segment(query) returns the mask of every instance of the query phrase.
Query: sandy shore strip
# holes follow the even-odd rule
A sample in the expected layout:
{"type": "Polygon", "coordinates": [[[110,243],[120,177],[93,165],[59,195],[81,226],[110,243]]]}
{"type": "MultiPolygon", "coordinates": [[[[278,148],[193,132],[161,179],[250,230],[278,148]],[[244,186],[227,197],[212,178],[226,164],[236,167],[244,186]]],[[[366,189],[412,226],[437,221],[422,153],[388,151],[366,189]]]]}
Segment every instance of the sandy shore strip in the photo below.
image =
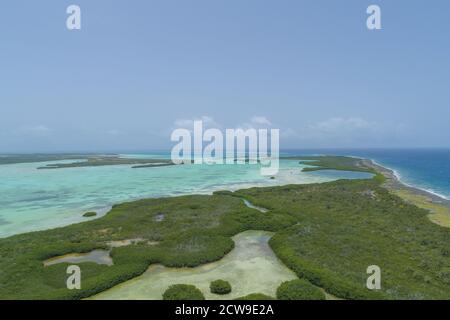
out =
{"type": "Polygon", "coordinates": [[[382,174],[386,177],[386,181],[383,185],[397,195],[401,197],[406,201],[414,204],[419,207],[429,210],[431,213],[429,216],[430,220],[438,224],[446,227],[450,227],[450,200],[442,197],[434,193],[407,184],[402,182],[394,170],[385,167],[376,163],[372,160],[368,159],[363,159],[362,162],[363,165],[373,169],[382,174]]]}

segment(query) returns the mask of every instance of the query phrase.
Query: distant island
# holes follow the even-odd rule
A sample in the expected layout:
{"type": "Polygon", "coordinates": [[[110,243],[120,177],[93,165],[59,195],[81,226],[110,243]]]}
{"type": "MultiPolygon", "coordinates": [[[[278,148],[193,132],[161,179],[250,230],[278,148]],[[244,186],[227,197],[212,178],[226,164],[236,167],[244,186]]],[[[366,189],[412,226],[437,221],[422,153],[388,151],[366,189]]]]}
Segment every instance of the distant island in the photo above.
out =
{"type": "Polygon", "coordinates": [[[78,161],[67,163],[60,163],[48,164],[44,166],[37,167],[37,169],[58,169],[80,167],[111,166],[109,165],[132,165],[132,168],[142,168],[166,166],[175,165],[170,159],[142,159],[124,158],[115,154],[106,154],[102,155],[94,154],[54,154],[56,155],[48,154],[25,154],[23,155],[4,155],[0,156],[0,165],[5,164],[31,163],[42,162],[76,160],[78,161]]]}
{"type": "Polygon", "coordinates": [[[64,168],[87,167],[103,166],[118,165],[133,165],[132,168],[142,168],[155,167],[175,165],[170,159],[134,159],[122,158],[118,156],[90,156],[84,161],[80,161],[68,163],[64,163],[48,164],[45,166],[39,167],[36,169],[60,169],[64,168]]]}

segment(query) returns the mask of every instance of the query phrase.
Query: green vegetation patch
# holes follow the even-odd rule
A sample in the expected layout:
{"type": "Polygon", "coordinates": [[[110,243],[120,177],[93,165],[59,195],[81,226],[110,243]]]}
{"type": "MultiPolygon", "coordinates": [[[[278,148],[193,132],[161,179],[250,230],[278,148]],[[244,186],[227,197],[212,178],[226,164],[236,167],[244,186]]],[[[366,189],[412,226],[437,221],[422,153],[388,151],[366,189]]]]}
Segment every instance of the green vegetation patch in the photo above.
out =
{"type": "Polygon", "coordinates": [[[282,300],[325,300],[325,294],[318,288],[313,285],[307,281],[303,279],[298,279],[294,280],[288,281],[282,283],[277,290],[277,299],[282,300]]]}
{"type": "Polygon", "coordinates": [[[306,164],[314,167],[307,167],[301,170],[307,172],[307,171],[330,170],[335,170],[354,171],[376,173],[373,169],[366,166],[363,159],[356,158],[343,156],[299,156],[295,157],[288,157],[284,159],[296,160],[300,160],[300,164],[306,164]]]}
{"type": "Polygon", "coordinates": [[[122,158],[115,156],[92,156],[88,157],[86,161],[80,161],[68,163],[62,163],[48,164],[42,167],[38,167],[38,169],[60,169],[64,168],[85,167],[105,166],[112,165],[133,165],[132,168],[136,168],[157,167],[175,165],[170,159],[134,159],[122,158]]]}
{"type": "Polygon", "coordinates": [[[370,180],[343,180],[320,184],[298,185],[240,190],[236,193],[256,205],[269,208],[273,214],[279,213],[288,214],[295,219],[297,223],[277,232],[268,243],[281,260],[301,278],[306,278],[313,284],[340,298],[351,299],[450,299],[450,230],[432,223],[427,219],[428,211],[407,203],[381,186],[375,179],[370,180]],[[367,267],[371,265],[377,265],[381,268],[382,278],[382,289],[371,291],[366,288],[367,267]]]}
{"type": "Polygon", "coordinates": [[[287,215],[267,213],[262,216],[260,212],[246,207],[241,198],[227,195],[194,195],[188,196],[141,200],[115,205],[106,216],[93,220],[60,228],[17,235],[7,238],[0,239],[0,299],[79,299],[88,297],[142,274],[152,263],[160,263],[168,267],[193,267],[218,260],[234,248],[231,236],[250,229],[276,231],[292,224],[293,220],[287,215]],[[68,262],[45,267],[42,262],[50,258],[72,253],[87,253],[96,249],[112,249],[110,254],[114,261],[114,265],[106,266],[88,262],[79,264],[82,272],[82,290],[67,290],[66,285],[68,262]],[[140,238],[148,240],[135,245],[110,248],[109,242],[140,238]],[[164,220],[156,218],[164,213],[164,220]]]}
{"type": "Polygon", "coordinates": [[[83,217],[93,217],[97,215],[97,213],[92,211],[88,212],[87,212],[83,214],[83,217]]]}
{"type": "Polygon", "coordinates": [[[8,155],[0,155],[0,165],[7,164],[30,163],[52,161],[73,160],[84,159],[94,156],[91,154],[20,154],[14,155],[16,154],[10,154],[8,155]]]}
{"type": "Polygon", "coordinates": [[[429,210],[430,214],[428,216],[431,221],[439,225],[450,228],[450,211],[448,207],[444,205],[435,202],[430,198],[426,196],[416,194],[406,189],[395,189],[390,191],[399,196],[406,201],[424,209],[429,210]]]}
{"type": "Polygon", "coordinates": [[[307,172],[325,170],[335,170],[348,171],[365,172],[374,174],[373,180],[381,184],[386,181],[386,177],[380,172],[378,172],[370,162],[369,160],[354,157],[342,156],[297,156],[293,157],[287,157],[283,159],[300,160],[299,164],[305,164],[310,166],[302,169],[303,172],[307,172]]]}
{"type": "Polygon", "coordinates": [[[247,296],[240,297],[234,300],[276,300],[272,297],[261,293],[252,293],[254,294],[245,295],[247,296]]]}
{"type": "Polygon", "coordinates": [[[211,293],[219,294],[221,295],[230,293],[232,289],[230,283],[227,281],[221,279],[217,279],[219,280],[212,281],[210,285],[210,289],[211,293]]]}
{"type": "Polygon", "coordinates": [[[163,296],[163,300],[205,300],[205,298],[203,294],[199,289],[192,285],[182,284],[171,285],[164,293],[163,296]]]}

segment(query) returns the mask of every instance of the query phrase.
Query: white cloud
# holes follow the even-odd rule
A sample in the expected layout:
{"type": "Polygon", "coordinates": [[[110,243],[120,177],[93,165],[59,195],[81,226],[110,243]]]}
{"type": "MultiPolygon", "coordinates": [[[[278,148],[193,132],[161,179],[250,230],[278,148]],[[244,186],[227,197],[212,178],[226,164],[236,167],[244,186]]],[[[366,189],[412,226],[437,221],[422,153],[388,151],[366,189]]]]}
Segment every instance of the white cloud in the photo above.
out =
{"type": "Polygon", "coordinates": [[[319,133],[332,134],[345,132],[364,131],[370,131],[377,130],[378,124],[374,122],[370,122],[360,118],[332,118],[330,119],[312,124],[309,125],[307,129],[311,132],[319,133]]]}
{"type": "Polygon", "coordinates": [[[271,121],[269,121],[266,117],[262,116],[255,116],[250,119],[251,123],[257,124],[260,125],[265,125],[270,126],[272,125],[271,121]]]}
{"type": "Polygon", "coordinates": [[[237,128],[246,129],[269,129],[274,127],[274,126],[270,120],[263,116],[253,116],[247,121],[237,126],[237,128]]]}
{"type": "MultiPolygon", "coordinates": [[[[177,119],[174,123],[172,127],[174,129],[178,128],[182,128],[192,130],[193,128],[194,121],[203,121],[203,128],[213,128],[224,129],[226,127],[218,122],[213,119],[212,117],[203,115],[205,116],[196,117],[191,119],[177,119]]],[[[253,116],[248,120],[240,124],[227,126],[225,126],[230,129],[233,128],[249,129],[252,128],[256,129],[263,128],[270,128],[275,127],[270,120],[263,116],[253,116]]]]}
{"type": "Polygon", "coordinates": [[[52,133],[52,129],[44,125],[37,125],[35,126],[22,126],[13,131],[14,134],[19,135],[34,135],[39,136],[48,135],[52,133]]]}
{"type": "Polygon", "coordinates": [[[388,141],[396,140],[404,131],[404,125],[397,123],[381,123],[374,121],[369,121],[365,119],[357,117],[336,117],[312,123],[309,124],[296,130],[288,129],[284,130],[284,138],[291,138],[302,144],[331,147],[331,146],[348,147],[358,147],[370,145],[383,145],[388,141]]]}
{"type": "Polygon", "coordinates": [[[206,128],[221,128],[221,125],[215,121],[212,117],[206,116],[200,116],[202,117],[198,117],[191,119],[177,119],[174,123],[173,128],[178,128],[189,129],[189,130],[193,129],[194,121],[202,121],[203,123],[203,127],[206,128]]]}
{"type": "Polygon", "coordinates": [[[121,131],[116,129],[111,129],[109,131],[108,129],[105,133],[108,135],[115,136],[123,135],[125,133],[121,131]]]}
{"type": "Polygon", "coordinates": [[[202,120],[204,130],[208,128],[217,128],[221,130],[230,129],[279,129],[281,137],[285,144],[295,146],[322,147],[351,147],[382,146],[396,141],[404,135],[406,127],[400,123],[392,122],[379,122],[358,117],[335,117],[305,124],[297,128],[282,126],[271,121],[266,116],[256,115],[245,121],[238,124],[230,124],[222,125],[209,116],[206,115],[189,119],[177,119],[171,129],[182,128],[192,130],[194,121],[202,120]]]}
{"type": "Polygon", "coordinates": [[[298,138],[299,135],[298,132],[291,128],[287,128],[283,129],[280,129],[280,136],[283,138],[298,138]]]}

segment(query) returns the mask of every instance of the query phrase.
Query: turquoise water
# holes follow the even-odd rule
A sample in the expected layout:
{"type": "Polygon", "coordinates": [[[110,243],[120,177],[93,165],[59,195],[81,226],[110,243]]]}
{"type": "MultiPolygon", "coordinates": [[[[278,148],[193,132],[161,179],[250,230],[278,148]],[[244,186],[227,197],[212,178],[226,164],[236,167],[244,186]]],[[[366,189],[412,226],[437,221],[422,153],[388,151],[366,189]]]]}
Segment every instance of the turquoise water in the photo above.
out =
{"type": "Polygon", "coordinates": [[[137,169],[133,169],[128,165],[56,169],[52,170],[39,170],[35,168],[51,163],[61,163],[61,161],[7,165],[0,165],[0,237],[26,232],[56,227],[91,219],[82,217],[85,211],[97,211],[100,217],[107,212],[111,205],[139,198],[169,196],[197,193],[208,193],[222,189],[233,190],[255,186],[267,186],[294,183],[308,183],[329,181],[341,178],[362,178],[368,175],[348,172],[303,173],[297,161],[281,160],[280,171],[274,180],[261,176],[258,165],[190,165],[137,169]]]}

